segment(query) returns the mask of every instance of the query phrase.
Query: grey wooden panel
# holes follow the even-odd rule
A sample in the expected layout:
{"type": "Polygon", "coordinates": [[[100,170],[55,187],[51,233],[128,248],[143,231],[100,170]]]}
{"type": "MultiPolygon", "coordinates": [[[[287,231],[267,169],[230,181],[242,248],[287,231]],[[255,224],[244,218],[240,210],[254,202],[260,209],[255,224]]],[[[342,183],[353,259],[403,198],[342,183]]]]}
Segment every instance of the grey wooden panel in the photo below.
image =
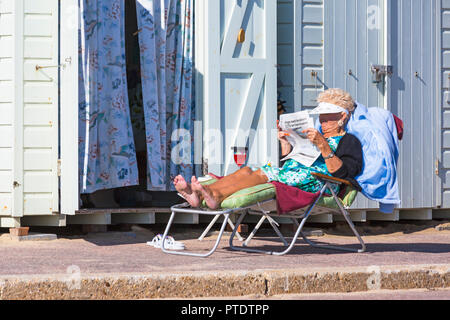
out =
{"type": "Polygon", "coordinates": [[[450,151],[447,150],[443,152],[443,159],[442,164],[445,169],[450,169],[450,151]]]}
{"type": "MultiPolygon", "coordinates": [[[[402,118],[406,125],[404,138],[400,145],[399,177],[402,203],[402,208],[421,208],[434,207],[436,203],[435,162],[437,158],[437,131],[441,123],[436,121],[437,116],[435,107],[437,103],[436,50],[436,1],[414,0],[402,0],[392,3],[392,34],[391,41],[392,63],[394,67],[394,74],[392,78],[391,97],[391,110],[402,118]]],[[[445,142],[446,133],[443,137],[445,142]]]]}
{"type": "Polygon", "coordinates": [[[304,25],[303,28],[303,44],[323,45],[323,28],[322,26],[310,25],[304,25]]]}
{"type": "Polygon", "coordinates": [[[293,0],[277,0],[277,49],[278,57],[277,57],[279,68],[279,86],[278,91],[280,98],[286,101],[285,105],[288,113],[294,111],[294,90],[293,86],[294,78],[294,27],[293,21],[294,17],[294,4],[293,0]]]}
{"type": "Polygon", "coordinates": [[[323,7],[321,6],[321,2],[317,2],[316,4],[311,4],[306,2],[306,1],[302,1],[304,2],[303,13],[303,23],[308,23],[319,24],[323,23],[323,7]]]}
{"type": "Polygon", "coordinates": [[[277,15],[278,23],[293,23],[294,14],[293,8],[293,4],[292,0],[290,1],[282,1],[278,0],[277,7],[277,15]]]}
{"type": "Polygon", "coordinates": [[[324,18],[323,1],[318,0],[312,1],[297,1],[295,8],[295,41],[296,45],[294,49],[295,55],[294,59],[295,71],[294,77],[295,89],[295,97],[296,111],[310,109],[316,105],[316,97],[323,89],[323,40],[323,24],[324,18]],[[313,74],[317,73],[317,79],[313,74]]]}
{"type": "MultiPolygon", "coordinates": [[[[355,99],[369,107],[384,107],[384,84],[373,84],[370,69],[373,64],[384,64],[383,45],[383,29],[381,24],[375,27],[368,23],[368,13],[371,6],[379,9],[378,13],[382,13],[382,0],[336,0],[334,1],[324,1],[324,88],[341,88],[349,92],[355,99]]],[[[358,209],[377,208],[376,204],[359,195],[353,208],[358,209]]]]}
{"type": "Polygon", "coordinates": [[[442,46],[441,61],[441,71],[442,75],[441,80],[442,93],[441,98],[443,123],[443,127],[442,164],[443,173],[441,174],[443,191],[442,194],[442,206],[445,208],[450,208],[450,150],[448,149],[450,144],[450,136],[449,138],[450,127],[450,54],[450,0],[442,0],[441,4],[442,8],[441,9],[442,38],[441,48],[442,46]]]}
{"type": "Polygon", "coordinates": [[[325,1],[324,44],[325,84],[327,88],[339,87],[348,91],[359,101],[369,107],[384,107],[383,84],[373,84],[370,69],[373,64],[384,64],[383,43],[383,30],[381,22],[376,28],[368,22],[368,12],[371,7],[378,8],[378,13],[382,15],[382,0],[374,0],[361,1],[355,0],[336,0],[334,1],[325,1]]]}

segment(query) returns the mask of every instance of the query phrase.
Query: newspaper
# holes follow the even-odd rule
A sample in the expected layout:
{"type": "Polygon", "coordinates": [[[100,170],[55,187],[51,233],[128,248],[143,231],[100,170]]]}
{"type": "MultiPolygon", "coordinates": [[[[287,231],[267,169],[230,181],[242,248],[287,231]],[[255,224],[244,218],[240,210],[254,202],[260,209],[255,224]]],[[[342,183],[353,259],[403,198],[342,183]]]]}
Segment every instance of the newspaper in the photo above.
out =
{"type": "Polygon", "coordinates": [[[283,131],[288,133],[291,135],[286,137],[289,142],[293,147],[292,152],[280,161],[285,161],[289,159],[293,159],[307,167],[311,167],[314,162],[318,159],[321,153],[317,147],[308,139],[306,135],[302,133],[303,130],[314,128],[314,121],[307,111],[281,115],[279,124],[282,130],[283,131]]]}

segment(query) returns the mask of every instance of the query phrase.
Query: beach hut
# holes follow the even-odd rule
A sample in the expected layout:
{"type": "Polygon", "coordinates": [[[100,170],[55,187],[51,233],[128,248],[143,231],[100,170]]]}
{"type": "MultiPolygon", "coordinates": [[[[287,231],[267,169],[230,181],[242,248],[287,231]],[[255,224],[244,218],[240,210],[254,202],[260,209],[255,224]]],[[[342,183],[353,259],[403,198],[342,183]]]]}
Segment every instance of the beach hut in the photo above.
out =
{"type": "MultiPolygon", "coordinates": [[[[352,218],[356,221],[381,220],[394,221],[406,219],[426,220],[450,217],[450,81],[450,0],[216,0],[212,1],[186,0],[192,6],[182,22],[189,21],[191,39],[193,98],[189,107],[195,116],[192,126],[186,130],[193,134],[190,141],[192,173],[228,174],[237,169],[231,147],[249,146],[247,164],[254,166],[278,162],[278,143],[274,134],[277,99],[285,100],[288,113],[314,108],[316,95],[325,88],[339,87],[348,91],[363,105],[390,110],[405,122],[405,134],[401,143],[398,170],[402,204],[391,214],[378,213],[378,205],[360,196],[352,208],[352,218]]],[[[78,13],[89,9],[79,0],[1,0],[0,5],[0,227],[34,226],[63,226],[70,224],[158,223],[167,220],[168,209],[153,199],[153,206],[117,205],[117,195],[105,194],[102,208],[88,208],[80,190],[87,186],[80,179],[80,171],[87,162],[80,161],[80,83],[89,84],[89,79],[80,82],[80,74],[84,73],[82,44],[86,44],[89,26],[78,13]],[[114,198],[116,203],[109,208],[104,202],[114,198]]],[[[146,9],[150,1],[110,0],[116,18],[123,18],[129,83],[132,60],[127,58],[146,47],[148,25],[139,28],[148,10],[139,15],[139,5],[146,9]]],[[[156,153],[149,153],[148,140],[143,160],[150,169],[156,153]]],[[[199,216],[192,215],[181,219],[180,223],[200,223],[199,216]]],[[[315,217],[317,222],[333,222],[332,214],[315,217]]],[[[157,189],[154,176],[152,192],[159,192],[158,197],[165,197],[166,188],[157,189]]],[[[144,170],[144,176],[162,169],[144,170]]],[[[168,184],[169,171],[160,185],[168,184]]],[[[147,65],[141,56],[139,63],[147,65]]]]}

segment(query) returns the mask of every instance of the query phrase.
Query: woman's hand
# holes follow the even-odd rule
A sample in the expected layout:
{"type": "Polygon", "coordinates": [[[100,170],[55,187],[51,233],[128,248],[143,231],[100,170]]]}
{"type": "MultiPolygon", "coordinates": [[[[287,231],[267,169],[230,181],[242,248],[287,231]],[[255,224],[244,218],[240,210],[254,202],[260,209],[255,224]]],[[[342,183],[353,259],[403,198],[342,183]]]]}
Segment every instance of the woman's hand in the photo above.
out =
{"type": "Polygon", "coordinates": [[[283,157],[288,155],[292,150],[292,146],[289,142],[286,137],[289,136],[289,133],[284,132],[279,125],[279,120],[277,120],[278,138],[280,142],[281,146],[281,154],[283,157]]]}
{"type": "Polygon", "coordinates": [[[301,132],[305,134],[306,134],[308,139],[322,151],[328,151],[330,148],[328,144],[328,143],[324,137],[318,130],[314,129],[308,129],[301,132]]]}
{"type": "Polygon", "coordinates": [[[279,120],[277,120],[278,137],[278,138],[282,144],[289,144],[289,142],[286,137],[289,136],[289,133],[282,131],[281,127],[279,125],[279,120]]]}

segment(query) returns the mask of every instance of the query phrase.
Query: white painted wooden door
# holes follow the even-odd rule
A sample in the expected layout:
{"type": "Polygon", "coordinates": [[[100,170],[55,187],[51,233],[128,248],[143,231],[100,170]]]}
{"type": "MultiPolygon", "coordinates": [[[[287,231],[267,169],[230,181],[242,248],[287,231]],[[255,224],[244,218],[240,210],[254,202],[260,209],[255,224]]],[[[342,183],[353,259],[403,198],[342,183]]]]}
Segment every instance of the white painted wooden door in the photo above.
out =
{"type": "Polygon", "coordinates": [[[13,203],[14,160],[14,104],[16,96],[14,83],[15,79],[15,63],[16,59],[15,50],[15,30],[14,26],[15,8],[14,0],[4,0],[0,2],[0,216],[12,216],[15,212],[13,203]]]}
{"type": "Polygon", "coordinates": [[[59,140],[58,133],[59,128],[58,113],[58,86],[59,82],[58,61],[58,10],[59,0],[17,0],[16,9],[20,8],[24,11],[16,10],[16,36],[17,54],[24,59],[16,66],[17,80],[15,84],[23,93],[23,100],[17,99],[15,124],[16,166],[15,180],[17,192],[15,196],[16,203],[23,202],[23,215],[48,215],[59,211],[58,147],[59,140]],[[19,75],[23,71],[23,78],[19,75]]]}
{"type": "Polygon", "coordinates": [[[268,0],[214,0],[203,2],[197,9],[196,40],[202,42],[202,50],[198,53],[196,61],[203,85],[203,159],[207,164],[209,172],[222,175],[234,172],[237,168],[233,158],[232,146],[249,147],[249,156],[246,165],[252,166],[263,165],[270,161],[274,163],[278,163],[278,144],[276,136],[276,93],[277,89],[276,72],[276,1],[268,0]]]}

